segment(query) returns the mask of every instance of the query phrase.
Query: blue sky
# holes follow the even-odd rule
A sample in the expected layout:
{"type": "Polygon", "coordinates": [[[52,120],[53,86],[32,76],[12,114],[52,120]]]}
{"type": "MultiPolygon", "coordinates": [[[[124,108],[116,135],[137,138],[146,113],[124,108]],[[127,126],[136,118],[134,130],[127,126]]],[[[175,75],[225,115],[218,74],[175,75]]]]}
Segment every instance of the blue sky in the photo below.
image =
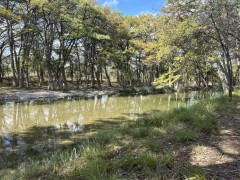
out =
{"type": "Polygon", "coordinates": [[[112,9],[119,10],[125,15],[136,15],[149,12],[153,13],[157,13],[160,8],[164,6],[164,4],[165,0],[98,0],[99,4],[103,5],[107,5],[111,7],[112,9]]]}

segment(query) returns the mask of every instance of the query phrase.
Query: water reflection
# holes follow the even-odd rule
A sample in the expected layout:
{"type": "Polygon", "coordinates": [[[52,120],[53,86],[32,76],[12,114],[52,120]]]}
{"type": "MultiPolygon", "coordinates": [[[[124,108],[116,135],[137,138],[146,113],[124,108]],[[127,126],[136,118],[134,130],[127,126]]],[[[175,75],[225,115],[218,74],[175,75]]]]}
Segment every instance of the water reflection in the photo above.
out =
{"type": "MultiPolygon", "coordinates": [[[[80,137],[82,133],[93,130],[92,126],[88,126],[100,122],[110,122],[108,123],[121,122],[124,120],[135,120],[145,114],[158,110],[168,110],[174,107],[178,107],[182,104],[190,104],[196,99],[204,98],[207,95],[199,93],[181,93],[183,94],[176,93],[174,94],[140,96],[118,97],[110,97],[106,95],[101,96],[96,96],[90,100],[75,100],[59,101],[51,103],[37,104],[33,101],[22,103],[8,103],[0,106],[0,168],[15,166],[17,161],[21,163],[25,160],[29,160],[33,157],[44,152],[50,151],[61,147],[65,144],[69,145],[74,142],[75,139],[80,137]]],[[[96,127],[97,131],[103,125],[96,127]]]]}

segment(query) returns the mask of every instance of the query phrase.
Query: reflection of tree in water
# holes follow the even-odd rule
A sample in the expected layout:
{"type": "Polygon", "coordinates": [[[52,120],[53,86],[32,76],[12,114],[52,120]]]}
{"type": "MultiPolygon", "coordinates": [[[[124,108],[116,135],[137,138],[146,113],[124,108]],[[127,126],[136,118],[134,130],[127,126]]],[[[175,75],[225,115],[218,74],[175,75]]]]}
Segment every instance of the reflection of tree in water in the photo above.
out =
{"type": "MultiPolygon", "coordinates": [[[[71,120],[67,120],[66,123],[63,123],[61,113],[58,112],[58,106],[30,106],[26,103],[24,104],[12,103],[0,107],[0,120],[1,134],[2,134],[0,142],[0,167],[9,166],[13,166],[17,160],[24,159],[28,159],[27,155],[28,156],[36,155],[52,149],[56,149],[61,145],[61,141],[68,139],[71,139],[71,136],[83,130],[82,122],[83,118],[79,118],[77,122],[72,122],[71,120]],[[31,128],[27,129],[30,125],[31,128]]],[[[71,119],[71,113],[68,119],[71,119]]]]}

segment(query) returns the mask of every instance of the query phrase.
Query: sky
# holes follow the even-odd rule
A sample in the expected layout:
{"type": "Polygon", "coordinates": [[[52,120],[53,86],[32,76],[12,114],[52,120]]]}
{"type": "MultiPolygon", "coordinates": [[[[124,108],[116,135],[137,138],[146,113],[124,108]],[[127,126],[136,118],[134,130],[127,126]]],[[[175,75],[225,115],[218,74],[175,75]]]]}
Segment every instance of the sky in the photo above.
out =
{"type": "Polygon", "coordinates": [[[157,13],[160,8],[164,6],[164,4],[165,0],[98,0],[99,4],[102,5],[107,5],[111,7],[112,9],[121,11],[124,15],[133,15],[133,16],[145,13],[153,13],[153,14],[157,13]]]}

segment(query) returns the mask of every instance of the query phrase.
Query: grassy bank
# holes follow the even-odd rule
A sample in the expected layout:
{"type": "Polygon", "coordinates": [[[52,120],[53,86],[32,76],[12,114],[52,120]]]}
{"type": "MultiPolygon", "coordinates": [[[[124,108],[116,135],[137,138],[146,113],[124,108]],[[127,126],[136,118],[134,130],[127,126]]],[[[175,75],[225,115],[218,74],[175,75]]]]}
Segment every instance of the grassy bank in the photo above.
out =
{"type": "Polygon", "coordinates": [[[204,139],[214,132],[218,130],[219,124],[217,118],[218,114],[230,116],[236,111],[236,105],[240,100],[239,93],[235,93],[233,102],[229,102],[227,96],[221,96],[199,101],[189,106],[185,106],[166,112],[155,113],[150,116],[147,116],[134,122],[124,123],[116,128],[109,130],[101,131],[88,137],[80,139],[74,147],[65,150],[52,153],[43,159],[38,161],[33,162],[26,167],[15,170],[3,170],[0,172],[3,179],[82,179],[86,180],[103,179],[167,179],[208,179],[201,167],[191,165],[189,154],[197,147],[200,139],[204,139]]]}

